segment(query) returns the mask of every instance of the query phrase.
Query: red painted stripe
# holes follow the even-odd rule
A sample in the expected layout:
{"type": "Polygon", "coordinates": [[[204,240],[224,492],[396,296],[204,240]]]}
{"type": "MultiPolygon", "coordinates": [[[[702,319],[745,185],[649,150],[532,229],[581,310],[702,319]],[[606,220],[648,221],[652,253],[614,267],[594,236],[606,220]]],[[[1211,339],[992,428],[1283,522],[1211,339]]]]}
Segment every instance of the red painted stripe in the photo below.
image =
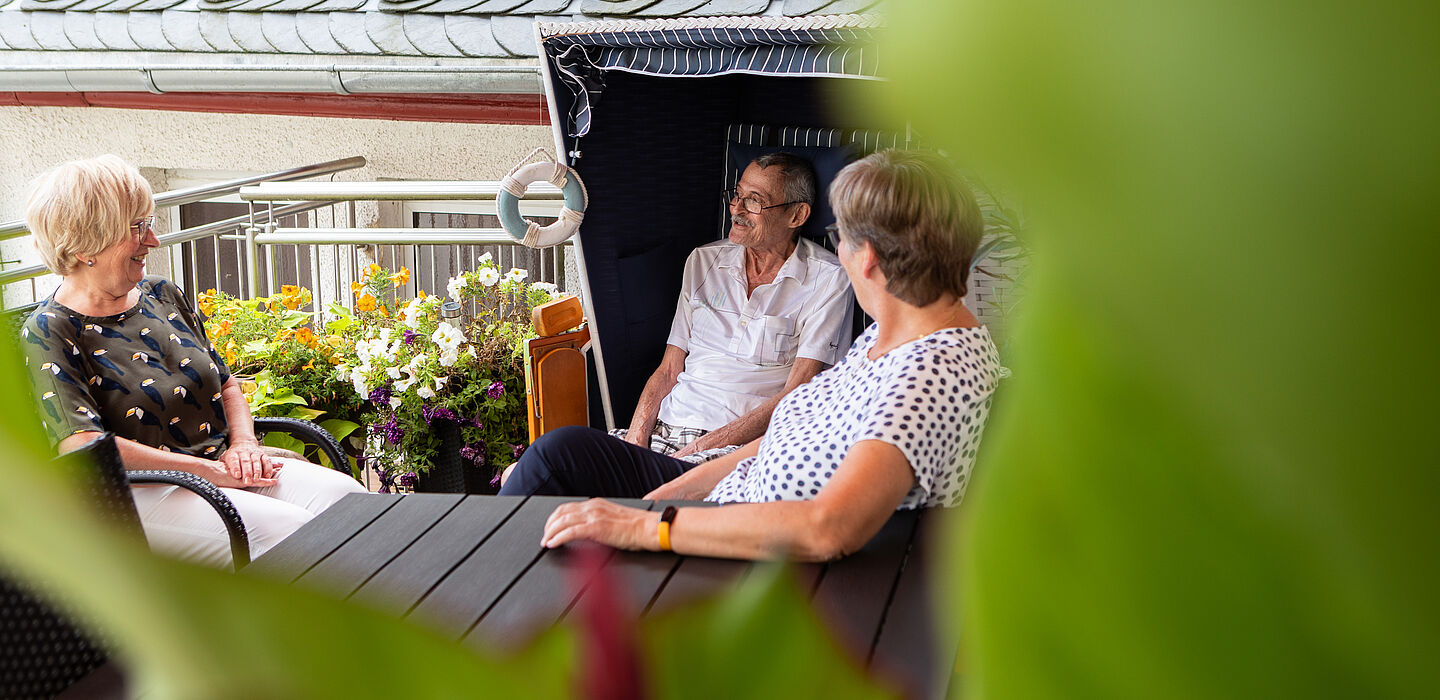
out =
{"type": "Polygon", "coordinates": [[[534,125],[549,125],[548,111],[542,95],[516,94],[356,94],[350,95],[295,93],[192,93],[176,92],[161,94],[138,92],[0,92],[0,106],[81,106],[182,111],[380,119],[441,122],[534,125]]]}

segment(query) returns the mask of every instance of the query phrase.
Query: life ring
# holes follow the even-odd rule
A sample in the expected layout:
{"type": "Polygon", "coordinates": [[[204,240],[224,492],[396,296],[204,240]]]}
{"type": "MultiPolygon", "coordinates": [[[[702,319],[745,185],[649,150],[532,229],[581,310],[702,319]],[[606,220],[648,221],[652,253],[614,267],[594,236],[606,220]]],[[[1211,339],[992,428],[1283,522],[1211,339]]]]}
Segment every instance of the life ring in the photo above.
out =
{"type": "Polygon", "coordinates": [[[588,200],[588,192],[575,170],[557,162],[537,162],[517,169],[503,179],[497,198],[498,215],[503,228],[515,239],[528,247],[541,248],[560,244],[573,235],[583,219],[588,200]],[[545,180],[562,189],[564,204],[557,221],[544,227],[519,216],[519,202],[532,182],[545,180]]]}

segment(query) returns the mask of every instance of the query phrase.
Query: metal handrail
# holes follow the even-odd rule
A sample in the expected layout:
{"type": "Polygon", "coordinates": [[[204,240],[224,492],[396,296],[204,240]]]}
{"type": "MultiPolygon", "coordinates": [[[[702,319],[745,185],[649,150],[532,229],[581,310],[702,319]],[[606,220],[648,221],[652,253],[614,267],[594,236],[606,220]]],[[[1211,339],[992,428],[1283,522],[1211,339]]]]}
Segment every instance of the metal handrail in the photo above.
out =
{"type": "Polygon", "coordinates": [[[504,229],[500,228],[465,229],[461,228],[372,228],[362,229],[340,228],[277,228],[272,231],[257,232],[254,236],[255,243],[260,245],[291,244],[317,245],[322,244],[348,244],[359,245],[382,244],[414,245],[433,244],[471,244],[475,245],[515,243],[519,242],[504,229]]]}
{"type": "MultiPolygon", "coordinates": [[[[239,229],[248,225],[252,218],[247,214],[158,236],[159,248],[191,241],[212,236],[222,231],[239,229]]],[[[306,202],[258,212],[256,218],[267,221],[313,210],[330,205],[322,202],[306,202]]],[[[46,274],[50,271],[43,265],[37,264],[8,270],[0,271],[0,285],[21,281],[46,274]]]]}
{"type": "MultiPolygon", "coordinates": [[[[494,200],[502,190],[500,181],[381,181],[373,182],[268,183],[240,188],[239,197],[247,201],[396,201],[494,200]]],[[[547,182],[538,182],[530,185],[526,192],[526,199],[551,200],[563,200],[562,190],[547,182]]]]}
{"type": "MultiPolygon", "coordinates": [[[[177,206],[235,193],[247,186],[270,180],[292,180],[319,176],[366,166],[365,157],[356,156],[249,177],[166,192],[155,196],[155,207],[177,206]]],[[[0,223],[0,241],[16,238],[29,234],[28,224],[23,220],[0,223]]]]}

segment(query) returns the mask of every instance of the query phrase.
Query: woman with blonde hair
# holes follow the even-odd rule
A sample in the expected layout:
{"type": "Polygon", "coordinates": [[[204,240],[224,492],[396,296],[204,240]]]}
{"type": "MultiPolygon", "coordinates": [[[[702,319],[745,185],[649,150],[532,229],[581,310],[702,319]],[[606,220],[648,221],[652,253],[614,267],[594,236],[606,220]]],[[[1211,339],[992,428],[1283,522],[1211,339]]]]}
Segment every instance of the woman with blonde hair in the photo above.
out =
{"type": "Polygon", "coordinates": [[[853,552],[865,544],[897,509],[956,505],[964,493],[1001,368],[990,334],[963,304],[969,267],[983,229],[973,195],[955,170],[936,154],[887,150],[846,166],[831,186],[830,197],[839,222],[829,231],[860,306],[876,320],[839,363],[792,391],[778,404],[766,435],[738,451],[695,468],[584,428],[565,428],[542,437],[524,454],[506,486],[532,493],[709,500],[727,504],[716,508],[667,508],[658,515],[600,499],[560,504],[546,523],[541,545],[552,548],[582,538],[628,549],[671,549],[685,554],[743,558],[782,556],[821,561],[853,552]],[[604,482],[629,484],[629,492],[584,493],[598,471],[605,474],[604,482]],[[641,474],[668,474],[668,484],[632,478],[641,474]]]}
{"type": "MultiPolygon", "coordinates": [[[[44,264],[63,279],[59,287],[31,313],[22,332],[28,367],[48,434],[61,453],[80,447],[106,430],[114,433],[125,468],[176,470],[193,473],[223,488],[242,516],[253,556],[258,556],[344,495],[364,489],[351,477],[301,460],[272,458],[259,447],[243,392],[205,335],[202,320],[177,286],[160,277],[146,275],[146,255],[159,244],[153,226],[154,201],[151,188],[136,169],[113,155],[62,164],[33,181],[26,203],[26,218],[44,264]]],[[[199,495],[173,486],[134,486],[132,491],[147,539],[157,551],[218,566],[229,563],[229,540],[222,523],[199,495]]]]}

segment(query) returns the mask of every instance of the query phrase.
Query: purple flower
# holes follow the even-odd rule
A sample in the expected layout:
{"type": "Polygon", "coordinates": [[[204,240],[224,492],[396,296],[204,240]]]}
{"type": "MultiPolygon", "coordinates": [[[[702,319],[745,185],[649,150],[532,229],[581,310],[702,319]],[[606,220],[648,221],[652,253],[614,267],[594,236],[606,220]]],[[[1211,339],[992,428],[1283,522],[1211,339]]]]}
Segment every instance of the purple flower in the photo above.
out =
{"type": "Polygon", "coordinates": [[[460,449],[459,453],[462,458],[468,461],[474,461],[478,453],[474,447],[470,445],[466,445],[460,449]]]}
{"type": "Polygon", "coordinates": [[[394,479],[393,474],[388,467],[377,467],[376,471],[380,486],[377,493],[391,493],[391,488],[394,484],[394,479]]]}
{"type": "Polygon", "coordinates": [[[420,337],[420,334],[412,330],[404,330],[403,341],[406,345],[413,345],[416,340],[420,337]]]}
{"type": "Polygon", "coordinates": [[[399,485],[406,488],[413,489],[417,482],[417,475],[413,472],[405,472],[398,477],[399,485]]]}
{"type": "Polygon", "coordinates": [[[389,402],[392,397],[390,387],[386,385],[374,389],[370,392],[369,399],[373,404],[384,406],[388,406],[389,402]]]}
{"type": "Polygon", "coordinates": [[[511,444],[512,451],[512,455],[514,459],[518,460],[528,447],[523,444],[511,444]]]}
{"type": "Polygon", "coordinates": [[[380,427],[388,443],[398,445],[404,437],[405,433],[404,429],[399,424],[395,416],[391,416],[390,420],[384,425],[380,427]]]}
{"type": "Polygon", "coordinates": [[[505,387],[502,381],[494,381],[486,390],[487,396],[492,399],[498,399],[505,395],[505,387]]]}
{"type": "Polygon", "coordinates": [[[502,473],[497,472],[492,478],[489,483],[491,487],[499,487],[501,484],[501,479],[502,473]]]}
{"type": "Polygon", "coordinates": [[[452,421],[457,421],[457,415],[450,409],[441,407],[435,409],[431,415],[436,419],[452,421]]]}

